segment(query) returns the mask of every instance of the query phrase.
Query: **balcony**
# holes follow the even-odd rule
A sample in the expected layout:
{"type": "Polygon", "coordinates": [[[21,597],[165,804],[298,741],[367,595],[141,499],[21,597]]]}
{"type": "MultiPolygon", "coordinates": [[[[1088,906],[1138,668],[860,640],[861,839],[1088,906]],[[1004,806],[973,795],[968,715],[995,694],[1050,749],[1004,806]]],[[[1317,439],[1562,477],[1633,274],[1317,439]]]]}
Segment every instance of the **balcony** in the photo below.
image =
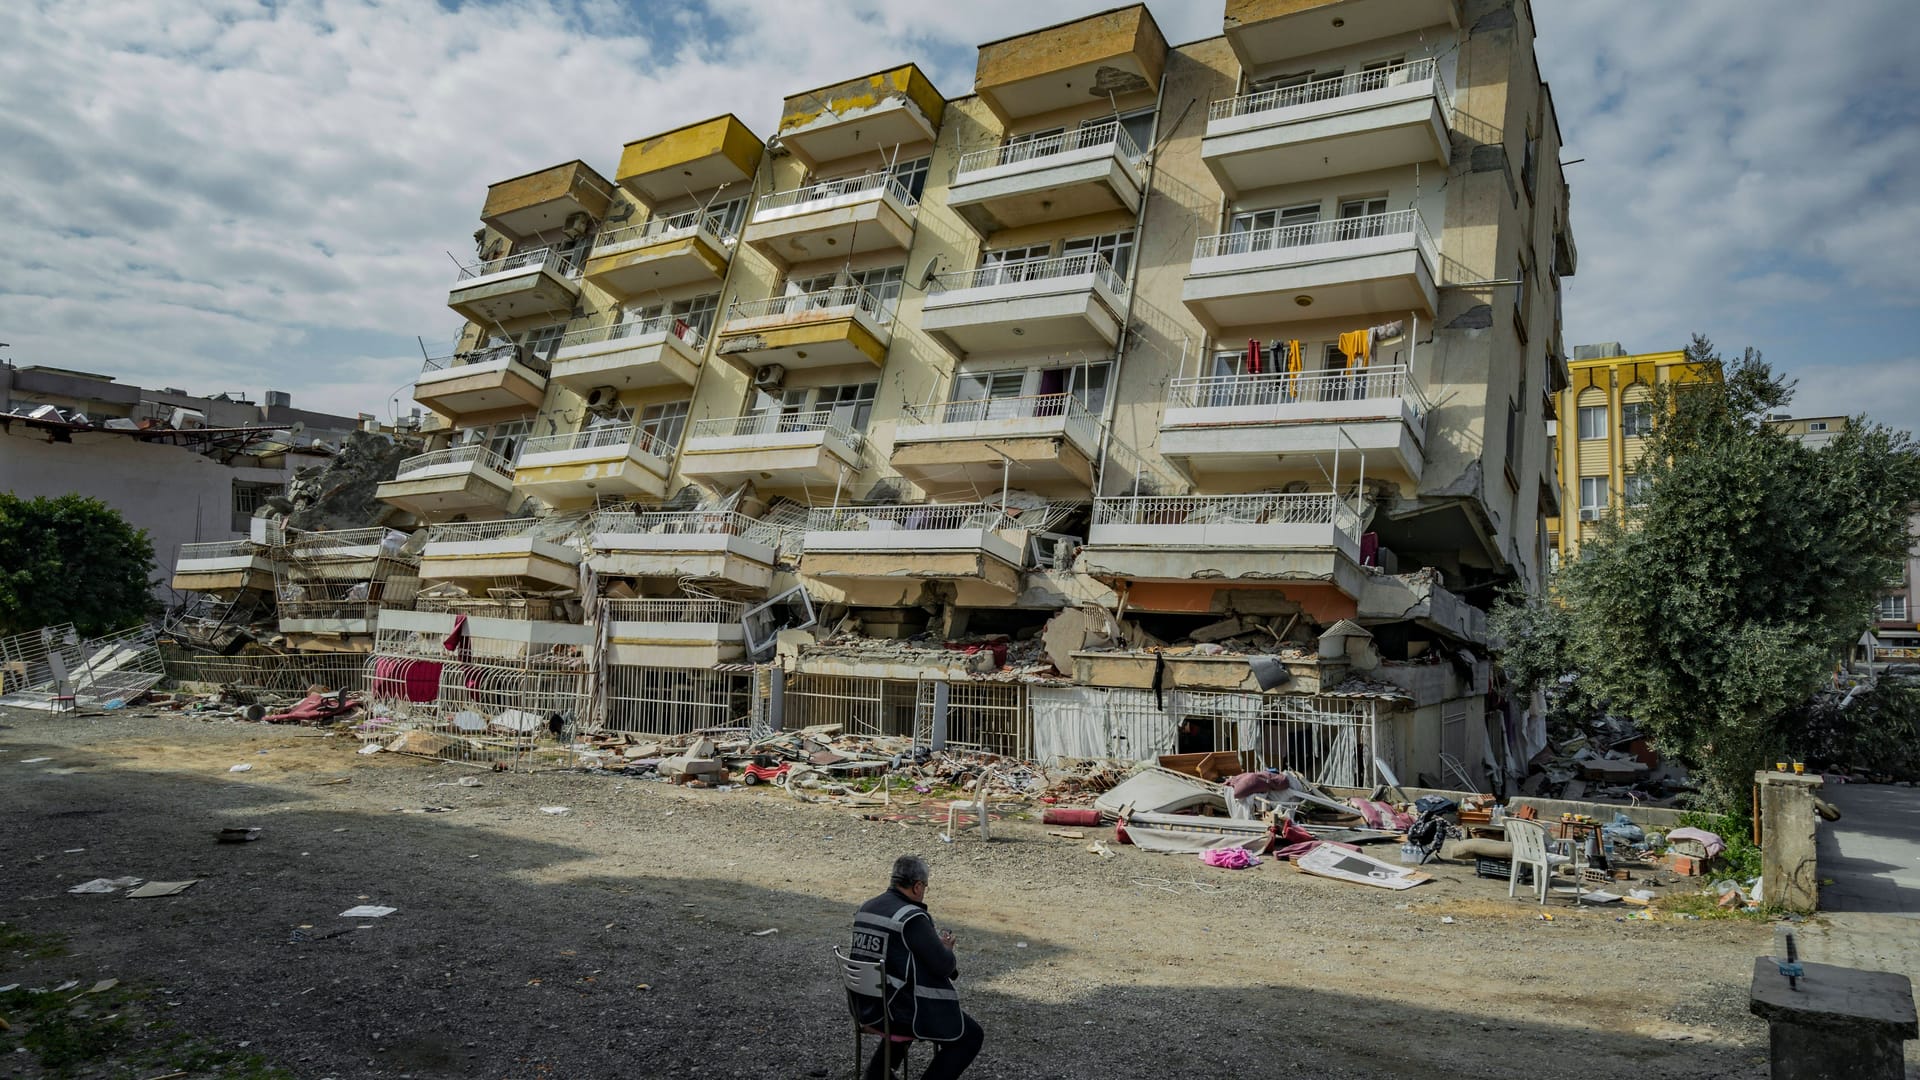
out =
{"type": "Polygon", "coordinates": [[[894,301],[882,301],[864,287],[848,286],[731,305],[719,335],[718,355],[735,356],[757,367],[777,363],[790,370],[858,365],[876,367],[883,365],[891,339],[894,301]]]}
{"type": "Polygon", "coordinates": [[[517,241],[563,229],[570,218],[579,213],[596,222],[605,218],[612,199],[614,186],[582,162],[577,160],[490,185],[480,220],[491,229],[517,241]]]}
{"type": "Polygon", "coordinates": [[[1381,366],[1348,371],[1258,374],[1172,380],[1160,427],[1160,448],[1163,455],[1183,465],[1196,481],[1206,486],[1247,483],[1246,474],[1300,473],[1313,476],[1332,475],[1337,455],[1346,454],[1348,474],[1364,460],[1367,473],[1394,476],[1410,486],[1418,483],[1423,469],[1424,423],[1430,407],[1420,387],[1404,366],[1381,366]]]}
{"type": "Polygon", "coordinates": [[[589,504],[600,498],[635,495],[656,498],[664,496],[675,448],[631,423],[530,438],[525,442],[515,463],[514,485],[554,507],[589,504]]]}
{"type": "Polygon", "coordinates": [[[181,544],[170,585],[177,592],[205,593],[228,599],[244,591],[272,591],[274,587],[274,563],[265,549],[247,540],[181,544]]]}
{"type": "Polygon", "coordinates": [[[1003,122],[1087,104],[1090,89],[1098,89],[1097,99],[1105,102],[1107,88],[1120,97],[1151,92],[1159,83],[1168,51],[1166,42],[1146,5],[1136,4],[984,44],[978,48],[974,89],[986,106],[1003,122]]]}
{"type": "Polygon", "coordinates": [[[616,508],[600,510],[594,517],[589,565],[603,576],[727,582],[757,591],[769,588],[780,539],[772,527],[732,511],[675,511],[647,512],[616,508]]]}
{"type": "Polygon", "coordinates": [[[463,418],[504,410],[531,410],[540,406],[548,380],[544,364],[523,354],[520,346],[509,344],[426,359],[412,393],[417,402],[457,423],[463,418]]]}
{"type": "Polygon", "coordinates": [[[587,282],[623,300],[660,290],[698,283],[717,283],[725,277],[735,239],[713,215],[681,214],[651,219],[641,224],[610,230],[597,237],[583,271],[587,282]]]}
{"type": "Polygon", "coordinates": [[[947,204],[983,236],[1000,230],[1118,210],[1136,213],[1141,195],[1140,150],[1117,120],[1073,129],[1062,134],[973,151],[961,156],[947,204]]]}
{"type": "Polygon", "coordinates": [[[892,249],[906,251],[913,241],[918,202],[891,174],[875,173],[851,178],[823,181],[801,188],[760,197],[745,231],[745,241],[782,267],[809,261],[892,249]]]}
{"type": "Polygon", "coordinates": [[[579,294],[579,268],[555,249],[541,248],[461,267],[448,300],[449,307],[470,321],[484,325],[500,324],[542,313],[563,315],[573,309],[579,294]]]}
{"type": "Polygon", "coordinates": [[[1079,570],[1101,580],[1163,582],[1206,581],[1216,586],[1241,584],[1332,583],[1352,598],[1358,597],[1363,572],[1359,569],[1359,516],[1344,499],[1330,493],[1152,496],[1098,498],[1079,570]]]}
{"type": "Polygon", "coordinates": [[[1285,322],[1412,312],[1431,318],[1437,307],[1436,274],[1439,252],[1419,212],[1404,210],[1378,214],[1204,237],[1198,240],[1181,296],[1187,307],[1215,335],[1230,327],[1268,325],[1285,322]]]}
{"type": "Polygon", "coordinates": [[[960,354],[1080,346],[1109,347],[1117,342],[1127,287],[1101,254],[1082,253],[1058,258],[994,264],[973,270],[938,275],[923,304],[922,328],[960,354]]]}
{"type": "MultiPolygon", "coordinates": [[[[911,602],[928,580],[962,583],[966,592],[1004,605],[1008,593],[1018,593],[1028,531],[1016,527],[999,506],[986,503],[819,507],[809,512],[799,569],[803,577],[823,580],[848,592],[848,602],[884,606],[911,602]]],[[[964,594],[955,602],[968,603],[964,594]]]]}
{"type": "Polygon", "coordinates": [[[606,602],[608,625],[607,647],[603,663],[655,667],[705,668],[741,661],[745,656],[743,617],[745,603],[711,599],[614,599],[606,602]]]}
{"type": "Polygon", "coordinates": [[[1010,468],[1018,486],[1044,495],[1086,498],[1092,487],[1094,461],[1098,459],[1101,422],[1072,394],[1052,394],[1023,397],[965,400],[924,407],[912,407],[896,428],[891,463],[895,470],[934,497],[998,489],[1010,468]]]}
{"type": "Polygon", "coordinates": [[[915,65],[908,65],[785,98],[778,139],[810,172],[822,171],[822,165],[882,148],[934,142],[944,112],[945,98],[915,65]]]}
{"type": "Polygon", "coordinates": [[[403,533],[376,527],[328,532],[288,532],[275,581],[280,632],[298,638],[320,636],[302,645],[371,634],[381,606],[410,607],[418,588],[417,559],[408,549],[410,538],[403,533]]]}
{"type": "Polygon", "coordinates": [[[582,657],[592,654],[595,627],[584,624],[550,620],[514,610],[481,603],[469,609],[380,610],[376,623],[384,638],[408,634],[424,638],[411,648],[423,650],[420,658],[432,658],[452,664],[460,658],[457,651],[445,650],[441,644],[453,633],[458,616],[467,615],[464,630],[472,651],[493,665],[508,657],[582,657]]]}
{"type": "Polygon", "coordinates": [[[507,459],[482,444],[442,449],[404,459],[399,464],[394,479],[380,483],[375,493],[378,499],[427,521],[463,514],[484,514],[504,511],[512,494],[512,465],[507,459]]]}
{"type": "Polygon", "coordinates": [[[1202,146],[1202,158],[1229,194],[1415,164],[1449,164],[1452,106],[1436,60],[1427,58],[1391,68],[1367,71],[1213,102],[1202,146]]]}
{"type": "Polygon", "coordinates": [[[611,386],[620,391],[694,385],[707,342],[700,332],[675,316],[642,321],[611,323],[566,334],[559,341],[549,379],[584,396],[597,387],[611,386]]]}
{"type": "Polygon", "coordinates": [[[1243,68],[1250,69],[1331,50],[1352,48],[1357,43],[1438,28],[1438,33],[1426,35],[1429,40],[1450,42],[1461,21],[1458,0],[1227,0],[1223,19],[1226,38],[1243,68]]]}
{"type": "Polygon", "coordinates": [[[764,143],[736,117],[727,114],[625,144],[615,180],[651,208],[688,198],[689,193],[709,192],[723,185],[745,185],[753,179],[764,151],[764,143]]]}
{"type": "Polygon", "coordinates": [[[477,595],[485,595],[489,589],[503,587],[537,589],[578,588],[581,554],[571,535],[578,523],[568,518],[514,519],[431,526],[421,557],[419,576],[423,582],[452,582],[477,595]]]}
{"type": "Polygon", "coordinates": [[[848,426],[845,417],[832,409],[787,414],[767,412],[697,421],[692,426],[680,460],[683,475],[712,488],[733,487],[751,480],[761,491],[786,492],[832,487],[858,470],[864,435],[848,426]]]}

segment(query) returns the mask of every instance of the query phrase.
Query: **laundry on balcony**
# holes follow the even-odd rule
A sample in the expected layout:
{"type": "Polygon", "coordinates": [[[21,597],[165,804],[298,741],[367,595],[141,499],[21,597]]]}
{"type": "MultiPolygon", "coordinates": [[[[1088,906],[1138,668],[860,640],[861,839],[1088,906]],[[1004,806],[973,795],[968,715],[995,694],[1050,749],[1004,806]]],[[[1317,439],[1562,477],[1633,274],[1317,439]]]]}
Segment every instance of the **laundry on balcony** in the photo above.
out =
{"type": "Polygon", "coordinates": [[[1366,368],[1370,362],[1373,334],[1371,328],[1341,333],[1338,338],[1337,347],[1347,358],[1347,368],[1366,368]]]}

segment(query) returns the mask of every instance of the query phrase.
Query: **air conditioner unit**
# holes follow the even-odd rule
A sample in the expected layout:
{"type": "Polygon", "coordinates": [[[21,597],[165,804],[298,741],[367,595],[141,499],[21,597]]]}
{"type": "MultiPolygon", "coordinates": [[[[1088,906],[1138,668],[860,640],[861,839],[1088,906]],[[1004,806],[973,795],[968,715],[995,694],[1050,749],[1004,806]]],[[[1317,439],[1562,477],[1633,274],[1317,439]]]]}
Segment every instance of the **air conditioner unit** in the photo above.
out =
{"type": "Polygon", "coordinates": [[[765,390],[778,388],[782,385],[786,371],[783,365],[775,363],[762,366],[756,369],[753,376],[753,384],[755,388],[765,390]]]}
{"type": "Polygon", "coordinates": [[[1582,508],[1579,513],[1579,517],[1581,521],[1597,521],[1601,518],[1603,511],[1596,508],[1582,508]]]}
{"type": "Polygon", "coordinates": [[[615,407],[618,403],[617,392],[616,388],[609,386],[601,386],[590,389],[586,397],[586,405],[589,409],[597,410],[615,407]]]}

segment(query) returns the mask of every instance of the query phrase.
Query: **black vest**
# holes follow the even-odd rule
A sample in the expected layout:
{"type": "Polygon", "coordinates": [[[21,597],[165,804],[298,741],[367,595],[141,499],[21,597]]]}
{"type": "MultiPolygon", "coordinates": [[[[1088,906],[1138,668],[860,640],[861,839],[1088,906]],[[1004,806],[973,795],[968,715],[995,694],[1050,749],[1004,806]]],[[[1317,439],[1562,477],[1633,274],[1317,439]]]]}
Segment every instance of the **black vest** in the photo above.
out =
{"type": "MultiPolygon", "coordinates": [[[[905,931],[914,920],[926,920],[924,932],[933,933],[931,917],[924,908],[891,889],[863,904],[854,917],[851,954],[854,960],[884,963],[886,1003],[894,1031],[928,1041],[951,1041],[963,1035],[964,1019],[949,973],[931,970],[918,962],[906,940],[905,931]]],[[[881,1018],[878,1003],[860,1002],[861,1023],[879,1027],[881,1018]]]]}

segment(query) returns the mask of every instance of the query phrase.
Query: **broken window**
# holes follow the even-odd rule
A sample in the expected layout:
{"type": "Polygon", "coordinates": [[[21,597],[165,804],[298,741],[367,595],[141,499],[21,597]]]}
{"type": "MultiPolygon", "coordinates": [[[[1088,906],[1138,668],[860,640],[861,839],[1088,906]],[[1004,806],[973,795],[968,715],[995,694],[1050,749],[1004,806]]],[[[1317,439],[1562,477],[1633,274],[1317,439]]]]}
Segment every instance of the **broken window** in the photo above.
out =
{"type": "Polygon", "coordinates": [[[251,519],[259,508],[283,490],[284,484],[234,480],[232,490],[232,531],[245,534],[249,531],[251,519]]]}

